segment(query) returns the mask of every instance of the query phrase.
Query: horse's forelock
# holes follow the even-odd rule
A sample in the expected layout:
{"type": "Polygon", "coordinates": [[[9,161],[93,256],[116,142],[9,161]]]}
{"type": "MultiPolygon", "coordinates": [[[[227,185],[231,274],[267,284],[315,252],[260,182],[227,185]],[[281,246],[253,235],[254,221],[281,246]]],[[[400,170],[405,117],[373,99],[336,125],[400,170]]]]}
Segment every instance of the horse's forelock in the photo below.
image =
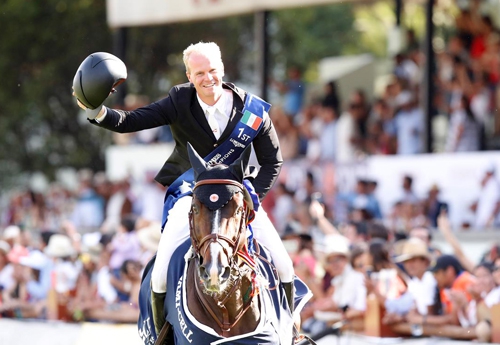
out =
{"type": "MultiPolygon", "coordinates": [[[[198,187],[195,187],[194,194],[200,201],[203,204],[207,207],[212,210],[220,209],[224,206],[233,198],[235,193],[243,192],[243,190],[237,186],[229,184],[205,184],[198,187]]],[[[223,164],[219,164],[207,167],[206,171],[199,174],[197,178],[196,183],[206,180],[226,180],[235,181],[241,184],[242,182],[235,176],[234,176],[229,167],[223,164]]]]}

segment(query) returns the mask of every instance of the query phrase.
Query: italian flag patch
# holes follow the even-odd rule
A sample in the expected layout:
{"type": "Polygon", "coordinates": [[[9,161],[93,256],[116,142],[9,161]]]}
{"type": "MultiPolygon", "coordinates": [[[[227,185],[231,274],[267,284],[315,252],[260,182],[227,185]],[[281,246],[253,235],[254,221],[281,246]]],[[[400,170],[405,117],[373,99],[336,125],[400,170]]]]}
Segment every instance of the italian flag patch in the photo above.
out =
{"type": "Polygon", "coordinates": [[[257,131],[262,123],[262,119],[254,114],[247,110],[246,110],[241,120],[241,122],[245,124],[253,129],[257,131]]]}

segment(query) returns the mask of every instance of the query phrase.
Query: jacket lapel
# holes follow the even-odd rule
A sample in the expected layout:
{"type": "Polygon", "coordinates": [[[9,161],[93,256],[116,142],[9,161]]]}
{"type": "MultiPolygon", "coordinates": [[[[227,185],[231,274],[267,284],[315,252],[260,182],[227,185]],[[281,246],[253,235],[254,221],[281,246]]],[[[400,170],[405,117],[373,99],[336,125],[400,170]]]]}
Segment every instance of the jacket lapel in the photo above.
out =
{"type": "Polygon", "coordinates": [[[232,87],[232,84],[223,84],[233,91],[233,102],[231,114],[229,121],[224,131],[218,141],[223,141],[227,139],[230,135],[234,129],[236,125],[242,118],[243,100],[244,95],[240,94],[236,89],[232,87]]]}
{"type": "Polygon", "coordinates": [[[203,111],[197,99],[196,94],[194,87],[193,88],[193,93],[191,99],[191,105],[190,109],[191,113],[196,121],[197,121],[200,127],[215,141],[215,137],[203,111]]]}

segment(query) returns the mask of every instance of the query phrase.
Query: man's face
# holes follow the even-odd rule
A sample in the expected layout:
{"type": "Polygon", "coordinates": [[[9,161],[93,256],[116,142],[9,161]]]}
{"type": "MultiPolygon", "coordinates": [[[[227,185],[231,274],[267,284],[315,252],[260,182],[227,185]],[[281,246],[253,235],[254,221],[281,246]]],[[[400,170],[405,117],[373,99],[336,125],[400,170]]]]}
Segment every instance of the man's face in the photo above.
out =
{"type": "Polygon", "coordinates": [[[436,280],[439,289],[451,288],[452,285],[455,278],[454,271],[453,269],[450,265],[448,268],[439,270],[440,271],[434,272],[434,276],[436,280]]]}
{"type": "Polygon", "coordinates": [[[341,255],[330,255],[326,258],[325,269],[325,270],[329,272],[332,276],[336,276],[342,274],[347,263],[347,259],[345,256],[341,255]]]}
{"type": "Polygon", "coordinates": [[[411,277],[416,277],[421,278],[426,271],[428,267],[428,262],[426,259],[422,258],[413,258],[404,262],[403,265],[405,269],[411,277]]]}
{"type": "Polygon", "coordinates": [[[222,61],[216,58],[206,56],[193,52],[189,57],[188,62],[189,72],[186,72],[189,82],[193,83],[198,95],[202,101],[209,105],[213,105],[218,101],[222,94],[222,79],[224,75],[224,69],[222,61]]]}

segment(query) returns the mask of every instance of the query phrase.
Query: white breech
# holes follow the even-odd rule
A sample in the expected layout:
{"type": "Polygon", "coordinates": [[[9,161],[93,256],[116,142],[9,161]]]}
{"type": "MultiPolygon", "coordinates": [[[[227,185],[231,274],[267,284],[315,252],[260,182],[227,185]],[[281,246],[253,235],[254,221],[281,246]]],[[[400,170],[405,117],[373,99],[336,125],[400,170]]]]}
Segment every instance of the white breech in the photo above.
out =
{"type": "MultiPolygon", "coordinates": [[[[169,212],[168,219],[160,239],[155,263],[153,269],[151,278],[153,291],[157,293],[162,293],[166,292],[167,273],[170,260],[174,252],[189,236],[188,214],[192,200],[192,196],[185,196],[177,201],[169,212]]],[[[255,239],[261,244],[269,249],[280,278],[284,282],[291,282],[294,274],[294,270],[292,261],[271,221],[269,219],[266,212],[260,207],[253,222],[251,223],[255,239]]]]}

